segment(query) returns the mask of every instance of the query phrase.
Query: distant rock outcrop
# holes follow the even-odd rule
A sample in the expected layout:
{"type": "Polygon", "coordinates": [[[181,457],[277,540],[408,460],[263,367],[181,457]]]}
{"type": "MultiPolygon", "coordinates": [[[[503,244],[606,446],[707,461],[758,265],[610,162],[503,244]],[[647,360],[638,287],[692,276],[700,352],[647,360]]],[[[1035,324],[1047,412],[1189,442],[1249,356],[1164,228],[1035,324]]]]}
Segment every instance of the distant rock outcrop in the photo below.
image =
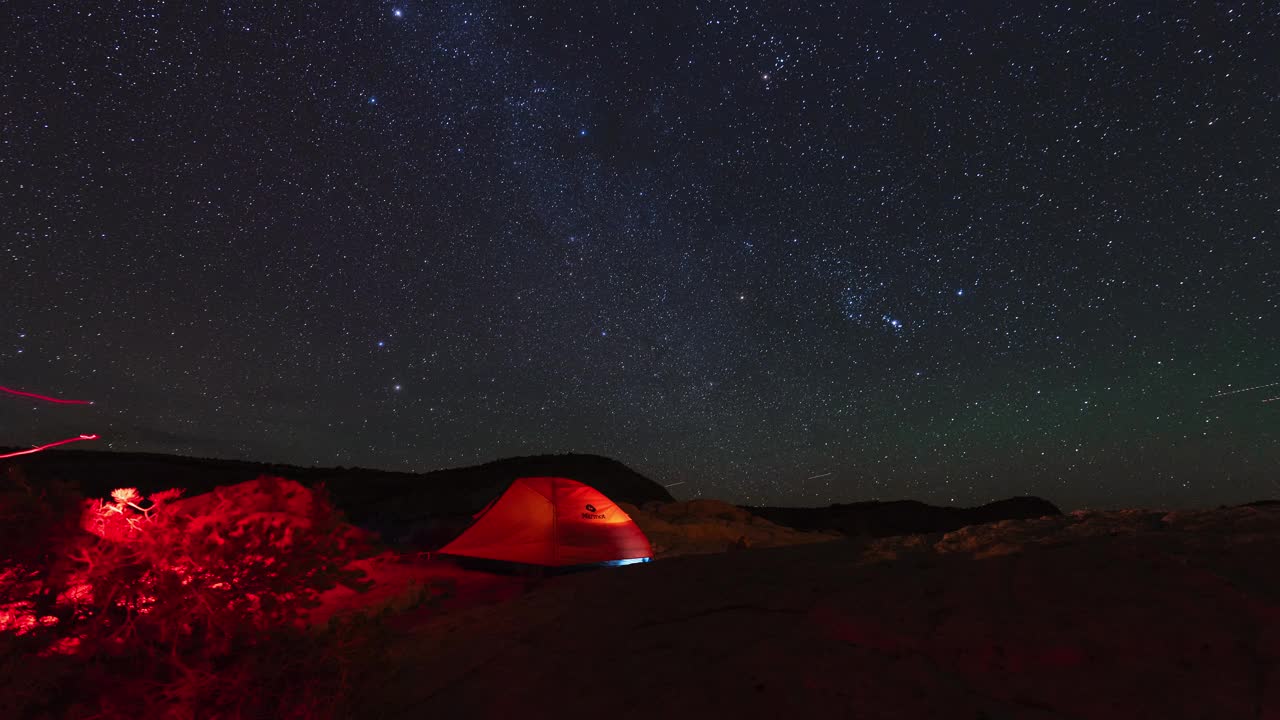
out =
{"type": "Polygon", "coordinates": [[[626,503],[620,504],[649,538],[657,558],[755,548],[779,547],[841,539],[841,534],[828,532],[805,532],[782,526],[723,501],[708,499],[697,499],[685,502],[647,503],[641,509],[626,503]]]}
{"type": "Polygon", "coordinates": [[[965,527],[945,533],[919,534],[882,538],[869,545],[866,555],[867,560],[894,560],[905,554],[928,552],[940,555],[966,555],[979,559],[1021,552],[1032,546],[1053,546],[1116,538],[1158,538],[1170,546],[1180,543],[1192,545],[1225,542],[1237,545],[1256,543],[1274,543],[1280,532],[1280,513],[1275,505],[1243,506],[1225,509],[1168,511],[1155,509],[1133,509],[1102,511],[1081,510],[1062,515],[1010,520],[965,527]]]}
{"type": "Polygon", "coordinates": [[[812,531],[834,531],[855,537],[880,537],[949,531],[970,525],[998,522],[1002,520],[1032,518],[1061,515],[1061,511],[1051,503],[1038,497],[1025,496],[1007,499],[972,508],[937,507],[914,501],[864,502],[849,504],[836,504],[823,508],[748,507],[749,512],[789,527],[812,531]]]}

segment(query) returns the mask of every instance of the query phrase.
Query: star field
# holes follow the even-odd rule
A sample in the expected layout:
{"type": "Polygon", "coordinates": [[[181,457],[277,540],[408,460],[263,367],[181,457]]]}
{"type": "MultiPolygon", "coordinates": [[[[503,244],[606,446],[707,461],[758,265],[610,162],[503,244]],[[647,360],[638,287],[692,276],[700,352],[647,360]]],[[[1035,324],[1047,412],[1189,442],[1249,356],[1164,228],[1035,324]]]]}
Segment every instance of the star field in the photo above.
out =
{"type": "Polygon", "coordinates": [[[687,495],[782,506],[902,498],[967,505],[1023,493],[1075,505],[1199,505],[1280,495],[1280,388],[1235,391],[1280,381],[1280,8],[1266,4],[970,3],[259,3],[248,5],[90,2],[0,9],[9,41],[0,52],[0,384],[95,400],[75,409],[0,398],[0,445],[31,445],[66,433],[99,432],[96,448],[422,471],[542,451],[611,455],[687,495]]]}

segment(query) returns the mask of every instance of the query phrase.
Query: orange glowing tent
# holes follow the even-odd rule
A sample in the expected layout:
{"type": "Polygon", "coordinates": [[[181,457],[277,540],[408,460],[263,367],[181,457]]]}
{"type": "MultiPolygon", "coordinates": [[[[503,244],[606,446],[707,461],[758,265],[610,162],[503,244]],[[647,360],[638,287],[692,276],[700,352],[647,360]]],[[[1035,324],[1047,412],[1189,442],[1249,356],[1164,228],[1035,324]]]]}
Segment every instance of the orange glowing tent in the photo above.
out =
{"type": "Polygon", "coordinates": [[[550,567],[593,565],[618,565],[649,561],[653,554],[646,536],[628,515],[599,491],[575,480],[552,477],[531,477],[516,479],[500,497],[478,513],[470,527],[440,550],[441,554],[550,567]]]}

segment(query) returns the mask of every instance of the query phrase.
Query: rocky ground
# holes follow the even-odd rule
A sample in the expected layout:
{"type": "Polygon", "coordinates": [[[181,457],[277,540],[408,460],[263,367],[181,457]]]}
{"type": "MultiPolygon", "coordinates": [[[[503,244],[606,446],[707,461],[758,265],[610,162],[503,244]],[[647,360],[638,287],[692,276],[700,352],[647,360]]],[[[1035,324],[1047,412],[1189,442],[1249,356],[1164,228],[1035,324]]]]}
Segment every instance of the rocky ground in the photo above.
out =
{"type": "MultiPolygon", "coordinates": [[[[1280,503],[1191,511],[1086,511],[968,526],[949,532],[860,539],[784,527],[719,501],[653,502],[626,508],[655,546],[654,563],[557,575],[483,573],[403,546],[381,545],[366,531],[339,521],[309,488],[289,480],[262,478],[119,515],[119,522],[150,523],[170,512],[171,527],[221,545],[259,531],[279,551],[316,536],[314,522],[324,522],[325,547],[365,574],[365,587],[333,586],[303,621],[317,636],[291,636],[289,642],[331,653],[341,672],[343,717],[594,718],[706,717],[773,718],[802,712],[818,718],[1192,718],[1280,720],[1280,503]],[[332,623],[342,615],[380,617],[368,622],[332,623]]],[[[120,489],[110,501],[119,513],[136,493],[120,489]]],[[[101,502],[89,505],[88,519],[108,517],[101,502]]],[[[259,652],[292,652],[284,640],[259,652]]],[[[84,526],[110,540],[110,526],[84,526]]]]}
{"type": "Polygon", "coordinates": [[[401,616],[402,631],[376,687],[362,688],[367,707],[382,717],[515,717],[528,718],[775,717],[803,713],[814,717],[907,718],[1280,718],[1280,507],[1258,507],[1179,513],[1140,511],[1085,513],[967,528],[952,533],[864,542],[843,541],[675,558],[637,566],[553,578],[505,601],[442,612],[427,607],[401,616]]]}
{"type": "Polygon", "coordinates": [[[778,547],[836,540],[844,536],[833,532],[803,532],[779,525],[757,516],[740,507],[715,499],[697,499],[692,501],[664,503],[650,502],[639,508],[623,502],[621,506],[649,538],[656,558],[661,559],[684,555],[722,552],[729,550],[778,547]]]}
{"type": "MultiPolygon", "coordinates": [[[[394,629],[384,655],[353,691],[369,717],[586,718],[716,717],[771,718],[799,712],[819,718],[1221,718],[1280,719],[1280,503],[1199,511],[1080,512],[965,527],[951,532],[861,540],[791,530],[719,501],[697,500],[626,508],[655,545],[654,563],[550,577],[499,575],[465,569],[422,553],[387,552],[357,561],[372,586],[364,592],[341,586],[325,594],[309,620],[321,627],[337,614],[382,613],[394,629]]],[[[310,497],[302,486],[286,481],[267,493],[252,483],[173,504],[176,512],[212,511],[230,504],[285,523],[304,522],[310,497]]]]}

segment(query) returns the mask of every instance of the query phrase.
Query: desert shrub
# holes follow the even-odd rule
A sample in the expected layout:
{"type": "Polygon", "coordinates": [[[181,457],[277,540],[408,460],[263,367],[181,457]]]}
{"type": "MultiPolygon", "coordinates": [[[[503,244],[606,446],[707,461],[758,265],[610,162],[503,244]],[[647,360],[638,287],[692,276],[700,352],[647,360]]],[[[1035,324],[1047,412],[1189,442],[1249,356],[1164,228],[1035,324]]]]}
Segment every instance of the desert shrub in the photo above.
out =
{"type": "Polygon", "coordinates": [[[340,705],[347,654],[359,643],[335,630],[323,635],[304,632],[300,622],[322,592],[338,583],[358,584],[360,575],[343,569],[364,549],[362,538],[346,525],[326,497],[285,480],[260,477],[246,493],[213,494],[183,501],[175,490],[144,497],[131,488],[117,489],[109,500],[82,501],[66,490],[37,492],[15,475],[0,485],[0,681],[0,717],[78,716],[106,718],[324,717],[340,705]]]}

